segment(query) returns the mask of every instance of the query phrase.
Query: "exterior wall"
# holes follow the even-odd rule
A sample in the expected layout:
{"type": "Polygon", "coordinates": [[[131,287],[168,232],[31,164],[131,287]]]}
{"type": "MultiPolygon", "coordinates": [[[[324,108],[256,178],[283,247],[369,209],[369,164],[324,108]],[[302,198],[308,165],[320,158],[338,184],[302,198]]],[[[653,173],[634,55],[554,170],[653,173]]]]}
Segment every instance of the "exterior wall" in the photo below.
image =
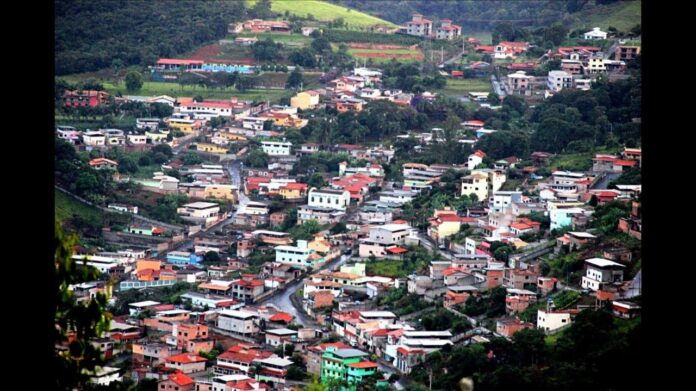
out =
{"type": "Polygon", "coordinates": [[[243,334],[255,334],[259,331],[258,327],[254,324],[254,318],[240,319],[220,314],[217,321],[217,327],[224,330],[236,333],[243,334]]]}
{"type": "Polygon", "coordinates": [[[350,203],[350,194],[347,190],[340,194],[326,193],[313,188],[309,191],[308,204],[310,206],[322,207],[343,210],[345,210],[350,203]]]}
{"type": "Polygon", "coordinates": [[[550,313],[545,311],[539,310],[537,318],[537,328],[541,329],[547,332],[554,331],[559,328],[567,325],[571,323],[570,313],[550,313]]]}
{"type": "Polygon", "coordinates": [[[292,144],[288,142],[264,141],[262,141],[262,148],[264,152],[270,156],[289,156],[291,152],[291,148],[292,144]]]}

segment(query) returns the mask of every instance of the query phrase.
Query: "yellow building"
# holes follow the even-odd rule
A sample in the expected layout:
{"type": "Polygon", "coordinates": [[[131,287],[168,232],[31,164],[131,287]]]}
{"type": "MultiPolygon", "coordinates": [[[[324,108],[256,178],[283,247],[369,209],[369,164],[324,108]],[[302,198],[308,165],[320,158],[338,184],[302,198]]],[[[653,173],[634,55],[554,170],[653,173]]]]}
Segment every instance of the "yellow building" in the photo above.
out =
{"type": "Polygon", "coordinates": [[[162,263],[163,262],[159,260],[147,259],[141,259],[136,262],[136,272],[139,272],[146,269],[159,270],[160,270],[162,263]]]}
{"type": "Polygon", "coordinates": [[[217,136],[223,138],[233,141],[247,141],[247,137],[243,135],[234,133],[222,132],[220,132],[216,134],[217,136]]]}
{"type": "Polygon", "coordinates": [[[470,175],[468,175],[462,178],[461,189],[461,196],[467,195],[466,196],[476,195],[478,200],[482,201],[487,200],[488,196],[488,175],[479,172],[475,172],[470,175]]]}
{"type": "Polygon", "coordinates": [[[324,238],[323,234],[317,234],[312,242],[308,242],[308,248],[312,249],[321,254],[328,254],[331,250],[331,246],[328,240],[324,238]]]}
{"type": "Polygon", "coordinates": [[[461,218],[452,210],[448,206],[443,210],[435,210],[433,218],[429,219],[430,225],[428,228],[428,235],[434,240],[438,240],[455,234],[459,232],[461,227],[461,218]]]}
{"type": "Polygon", "coordinates": [[[148,131],[145,134],[148,140],[149,140],[153,143],[164,142],[167,140],[168,133],[153,133],[148,131]]]}
{"type": "Polygon", "coordinates": [[[225,154],[228,152],[228,148],[208,143],[198,143],[197,146],[196,150],[199,151],[220,154],[225,154]]]}
{"type": "Polygon", "coordinates": [[[304,110],[313,108],[319,104],[319,93],[315,91],[309,91],[299,92],[298,94],[291,98],[291,107],[300,109],[304,110]]]}
{"type": "Polygon", "coordinates": [[[237,188],[231,185],[225,185],[218,184],[214,185],[209,185],[204,188],[204,192],[205,198],[211,198],[229,200],[233,202],[237,201],[237,188]]]}
{"type": "Polygon", "coordinates": [[[282,196],[285,200],[294,200],[301,199],[305,197],[307,192],[307,184],[301,183],[289,183],[279,189],[278,194],[282,196]]]}
{"type": "Polygon", "coordinates": [[[201,129],[201,121],[197,120],[176,118],[171,118],[166,121],[169,128],[178,130],[184,133],[192,133],[201,129]]]}

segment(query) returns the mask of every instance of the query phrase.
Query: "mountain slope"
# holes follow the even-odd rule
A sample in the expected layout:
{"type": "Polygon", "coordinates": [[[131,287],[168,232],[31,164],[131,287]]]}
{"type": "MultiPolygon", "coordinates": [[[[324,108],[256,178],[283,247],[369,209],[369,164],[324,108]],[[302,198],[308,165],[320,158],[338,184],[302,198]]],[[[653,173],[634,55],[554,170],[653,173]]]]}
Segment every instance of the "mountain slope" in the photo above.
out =
{"type": "MultiPolygon", "coordinates": [[[[270,9],[274,12],[283,13],[288,12],[295,15],[305,17],[309,14],[313,15],[317,20],[324,21],[330,21],[339,18],[343,18],[348,25],[356,27],[365,27],[375,25],[383,25],[395,27],[394,23],[388,21],[359,11],[342,6],[322,1],[304,0],[272,0],[270,9]]],[[[254,0],[247,0],[247,5],[250,9],[256,1],[254,0]]]]}

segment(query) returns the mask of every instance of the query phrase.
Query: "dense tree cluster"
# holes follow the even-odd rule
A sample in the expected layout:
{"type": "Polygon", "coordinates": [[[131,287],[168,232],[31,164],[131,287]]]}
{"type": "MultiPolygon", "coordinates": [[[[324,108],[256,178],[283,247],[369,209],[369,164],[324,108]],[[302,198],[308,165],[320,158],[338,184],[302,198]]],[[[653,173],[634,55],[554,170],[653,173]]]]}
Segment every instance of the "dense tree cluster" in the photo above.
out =
{"type": "Polygon", "coordinates": [[[164,0],[156,2],[100,1],[56,1],[55,6],[55,73],[59,75],[93,71],[118,65],[123,66],[135,65],[146,66],[154,64],[158,57],[174,57],[190,51],[203,44],[225,37],[229,23],[242,20],[248,15],[242,1],[231,2],[218,0],[202,2],[189,0],[183,1],[164,0]]]}

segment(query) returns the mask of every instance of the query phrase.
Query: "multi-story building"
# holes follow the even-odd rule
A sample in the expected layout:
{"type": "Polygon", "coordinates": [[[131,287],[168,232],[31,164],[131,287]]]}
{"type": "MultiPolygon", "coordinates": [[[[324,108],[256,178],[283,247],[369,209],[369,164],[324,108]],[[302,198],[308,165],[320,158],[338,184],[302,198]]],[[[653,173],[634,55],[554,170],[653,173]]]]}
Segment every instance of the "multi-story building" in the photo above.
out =
{"type": "Polygon", "coordinates": [[[549,71],[547,81],[547,88],[552,91],[557,92],[561,91],[564,88],[571,88],[573,84],[573,79],[571,74],[564,71],[555,70],[553,71],[549,71]]]}
{"type": "Polygon", "coordinates": [[[594,27],[593,30],[588,32],[584,33],[583,38],[586,40],[606,40],[607,38],[607,32],[601,31],[600,27],[594,27]]]}
{"type": "Polygon", "coordinates": [[[641,48],[640,46],[636,46],[618,45],[615,50],[615,60],[621,60],[625,61],[634,59],[640,54],[641,48]]]}
{"type": "Polygon", "coordinates": [[[66,90],[63,95],[64,105],[70,107],[94,107],[106,103],[108,100],[109,94],[104,91],[84,90],[66,90]]]}
{"type": "Polygon", "coordinates": [[[252,302],[259,296],[264,292],[264,282],[260,280],[250,279],[240,279],[232,282],[231,286],[232,290],[232,296],[236,299],[248,303],[252,302]]]}
{"type": "Polygon", "coordinates": [[[461,35],[461,26],[453,24],[450,19],[441,19],[441,26],[436,29],[435,35],[437,39],[453,40],[457,38],[461,35]]]}
{"type": "Polygon", "coordinates": [[[345,211],[350,203],[350,192],[347,190],[321,189],[312,188],[309,192],[308,199],[308,205],[311,207],[319,207],[345,211]]]}
{"type": "Polygon", "coordinates": [[[275,246],[276,262],[281,263],[294,265],[315,267],[316,265],[324,260],[316,251],[308,247],[308,244],[306,240],[297,240],[297,246],[275,246]]]}
{"type": "Polygon", "coordinates": [[[352,390],[356,390],[356,385],[362,383],[364,378],[375,374],[377,367],[377,363],[362,360],[369,354],[356,349],[338,349],[334,347],[327,347],[322,357],[321,372],[321,380],[325,383],[333,379],[343,380],[348,382],[348,389],[352,390]]]}
{"type": "Polygon", "coordinates": [[[624,273],[625,265],[616,262],[601,258],[593,258],[585,260],[587,266],[586,273],[582,278],[581,286],[586,289],[597,291],[605,285],[622,282],[624,273]]]}
{"type": "Polygon", "coordinates": [[[223,310],[218,313],[217,327],[223,330],[247,336],[257,334],[259,331],[258,323],[259,315],[251,312],[239,310],[223,310]]]}
{"type": "Polygon", "coordinates": [[[178,215],[184,220],[190,221],[198,223],[209,224],[217,220],[220,210],[220,204],[208,202],[195,202],[193,203],[186,204],[179,208],[177,210],[178,215]]]}
{"type": "Polygon", "coordinates": [[[263,152],[271,156],[290,156],[291,152],[292,143],[288,142],[280,141],[262,141],[261,143],[263,152]]]}
{"type": "Polygon", "coordinates": [[[518,191],[498,191],[493,193],[493,195],[489,201],[489,207],[492,213],[502,213],[510,209],[513,203],[517,203],[521,202],[522,198],[522,192],[518,191]]]}
{"type": "Polygon", "coordinates": [[[411,235],[412,229],[408,224],[384,224],[386,225],[372,226],[370,228],[369,237],[360,240],[359,253],[359,257],[368,257],[372,255],[379,257],[387,255],[391,248],[398,248],[398,245],[403,244],[406,238],[411,235]]]}
{"type": "Polygon", "coordinates": [[[406,29],[406,34],[427,37],[432,34],[432,21],[428,19],[423,18],[423,15],[418,13],[412,13],[412,20],[405,23],[406,29]]]}
{"type": "Polygon", "coordinates": [[[319,103],[319,93],[316,91],[310,90],[301,92],[291,98],[290,105],[294,108],[298,108],[303,110],[312,109],[316,107],[319,103]]]}
{"type": "Polygon", "coordinates": [[[531,83],[534,77],[526,74],[526,72],[522,71],[518,71],[507,75],[507,88],[510,93],[514,94],[527,95],[531,95],[531,83]]]}

